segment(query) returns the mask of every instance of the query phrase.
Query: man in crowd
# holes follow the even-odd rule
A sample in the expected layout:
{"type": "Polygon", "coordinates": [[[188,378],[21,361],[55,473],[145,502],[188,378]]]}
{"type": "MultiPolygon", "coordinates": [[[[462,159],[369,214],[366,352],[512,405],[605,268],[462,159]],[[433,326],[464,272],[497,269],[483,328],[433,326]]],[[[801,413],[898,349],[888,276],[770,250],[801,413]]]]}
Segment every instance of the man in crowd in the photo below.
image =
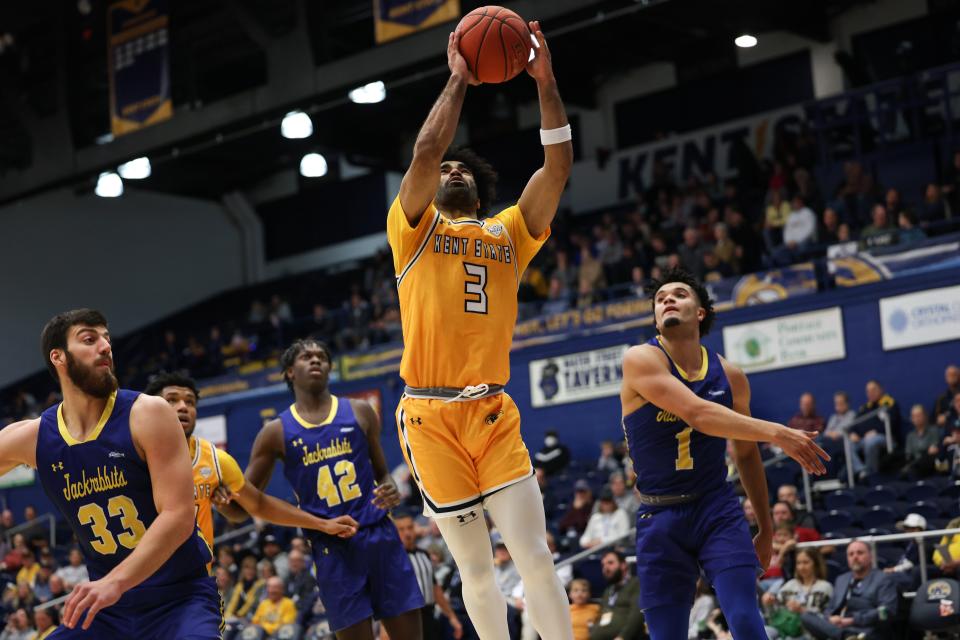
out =
{"type": "Polygon", "coordinates": [[[879,413],[867,418],[865,417],[880,409],[884,409],[889,419],[893,441],[892,446],[896,448],[900,435],[901,414],[896,400],[886,393],[878,381],[869,380],[866,386],[867,402],[857,411],[857,417],[865,419],[853,427],[850,436],[855,445],[854,450],[857,458],[854,462],[855,471],[863,477],[868,472],[876,472],[880,470],[881,458],[887,447],[885,425],[879,413]]]}
{"type": "Polygon", "coordinates": [[[570,452],[568,448],[560,442],[557,432],[553,430],[550,430],[545,433],[544,446],[534,456],[533,466],[537,468],[542,468],[548,477],[562,472],[570,463],[570,452]]]}
{"type": "Polygon", "coordinates": [[[847,559],[850,572],[840,575],[836,580],[833,596],[822,614],[805,613],[801,615],[804,627],[818,640],[843,638],[853,636],[867,640],[889,638],[891,625],[887,622],[897,614],[897,591],[893,580],[882,571],[873,569],[871,549],[864,541],[855,540],[847,546],[847,559]]]}
{"type": "Polygon", "coordinates": [[[960,392],[960,368],[956,365],[952,364],[946,367],[944,376],[947,389],[940,395],[936,399],[932,415],[932,419],[940,426],[944,426],[948,415],[951,411],[954,397],[960,392]]]}
{"type": "Polygon", "coordinates": [[[777,498],[778,502],[784,502],[792,508],[796,526],[811,529],[817,529],[816,521],[812,513],[805,510],[799,499],[797,487],[791,484],[784,484],[779,487],[777,493],[777,498]]]}
{"type": "Polygon", "coordinates": [[[266,588],[266,598],[260,602],[252,619],[252,624],[263,629],[267,637],[273,638],[279,629],[285,625],[292,624],[297,620],[297,609],[291,598],[285,596],[283,582],[277,575],[267,579],[266,588]]]}
{"type": "Polygon", "coordinates": [[[318,597],[316,580],[309,571],[304,553],[298,549],[292,549],[288,555],[288,562],[289,572],[285,582],[284,589],[296,606],[297,612],[297,622],[303,624],[309,619],[314,603],[318,597]]]}
{"type": "Polygon", "coordinates": [[[639,583],[636,577],[631,575],[624,554],[615,550],[609,550],[602,557],[602,574],[608,585],[601,598],[601,612],[599,618],[590,630],[590,640],[639,640],[645,637],[643,614],[639,607],[639,583]]]}
{"type": "Polygon", "coordinates": [[[806,392],[801,395],[799,403],[799,413],[793,416],[788,423],[787,426],[791,428],[806,431],[820,433],[824,431],[824,420],[817,412],[815,399],[812,393],[806,392]]]}

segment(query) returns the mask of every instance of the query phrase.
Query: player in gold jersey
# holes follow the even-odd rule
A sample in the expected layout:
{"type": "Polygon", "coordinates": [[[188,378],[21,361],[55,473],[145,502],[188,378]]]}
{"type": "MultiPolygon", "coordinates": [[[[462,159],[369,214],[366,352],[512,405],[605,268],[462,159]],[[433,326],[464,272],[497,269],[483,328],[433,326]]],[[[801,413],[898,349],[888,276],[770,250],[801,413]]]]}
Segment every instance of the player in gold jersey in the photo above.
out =
{"type": "Polygon", "coordinates": [[[196,518],[202,534],[208,545],[213,546],[214,534],[212,510],[218,489],[225,487],[232,501],[227,505],[217,502],[215,506],[233,520],[244,519],[249,514],[278,525],[314,529],[345,538],[351,537],[357,530],[357,523],[349,515],[329,520],[318,518],[282,500],[265,494],[254,486],[245,482],[243,474],[234,458],[226,451],[216,448],[211,442],[193,435],[196,426],[198,391],[195,382],[189,377],[174,373],[162,373],[153,378],[145,390],[145,394],[161,396],[175,409],[188,443],[193,471],[196,518]]]}
{"type": "Polygon", "coordinates": [[[387,231],[394,258],[405,347],[399,372],[407,385],[396,414],[403,453],[424,498],[425,514],[433,516],[461,572],[465,605],[481,640],[507,640],[506,604],[494,580],[491,544],[483,510],[489,510],[523,578],[530,618],[542,638],[572,640],[567,597],[554,572],[552,556],[546,544],[544,511],[527,450],[521,438],[519,411],[503,389],[509,378],[509,354],[517,312],[517,290],[522,273],[547,238],[573,159],[570,130],[554,76],[549,49],[538,23],[529,24],[539,46],[527,69],[538,87],[545,160],[526,185],[517,203],[491,217],[483,217],[492,200],[495,175],[491,167],[467,149],[449,152],[468,85],[478,84],[459,52],[457,34],[451,34],[448,43],[449,80],[418,134],[412,161],[388,214],[387,231]]]}

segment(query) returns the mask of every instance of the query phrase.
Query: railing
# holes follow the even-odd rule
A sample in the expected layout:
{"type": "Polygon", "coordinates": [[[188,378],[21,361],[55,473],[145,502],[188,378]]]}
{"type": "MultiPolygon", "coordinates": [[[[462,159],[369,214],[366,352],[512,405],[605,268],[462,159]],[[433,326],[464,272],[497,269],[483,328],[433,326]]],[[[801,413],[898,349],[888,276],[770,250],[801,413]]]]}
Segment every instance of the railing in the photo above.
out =
{"type": "Polygon", "coordinates": [[[15,534],[32,529],[38,524],[44,521],[49,521],[49,540],[51,548],[56,547],[56,517],[52,514],[48,513],[39,516],[31,520],[16,526],[12,527],[6,531],[5,535],[8,545],[15,534]]]}
{"type": "Polygon", "coordinates": [[[918,544],[918,552],[921,575],[921,584],[928,580],[928,572],[926,554],[925,538],[934,537],[950,536],[960,534],[960,528],[953,528],[909,533],[891,534],[871,536],[870,535],[847,538],[830,539],[811,542],[797,543],[796,548],[824,547],[829,546],[845,545],[855,541],[860,541],[869,545],[872,553],[874,569],[877,567],[877,560],[876,547],[877,543],[916,539],[918,544]]]}
{"type": "Polygon", "coordinates": [[[256,525],[252,523],[235,530],[224,533],[214,538],[214,545],[217,545],[232,539],[242,537],[248,534],[256,529],[256,525]]]}

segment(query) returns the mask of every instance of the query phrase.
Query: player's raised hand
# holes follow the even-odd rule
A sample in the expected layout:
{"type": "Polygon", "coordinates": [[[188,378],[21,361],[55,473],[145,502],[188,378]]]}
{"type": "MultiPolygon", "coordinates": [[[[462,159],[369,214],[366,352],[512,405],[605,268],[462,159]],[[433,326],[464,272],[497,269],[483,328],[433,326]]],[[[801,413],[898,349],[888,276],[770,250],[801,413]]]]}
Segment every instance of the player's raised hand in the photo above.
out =
{"type": "Polygon", "coordinates": [[[459,47],[460,34],[456,31],[449,34],[447,53],[448,57],[448,65],[452,75],[458,75],[462,77],[471,85],[479,85],[481,83],[470,70],[465,59],[460,52],[459,47]]]}
{"type": "Polygon", "coordinates": [[[401,501],[401,497],[396,487],[392,482],[388,481],[375,487],[374,492],[373,504],[377,507],[388,511],[399,505],[401,501]]]}
{"type": "Polygon", "coordinates": [[[97,613],[101,610],[116,603],[123,593],[119,584],[106,578],[77,585],[70,594],[65,605],[63,615],[63,623],[69,628],[74,628],[86,612],[86,616],[82,626],[84,630],[89,629],[97,613]]]}
{"type": "Polygon", "coordinates": [[[226,486],[220,484],[214,492],[212,498],[214,504],[220,506],[228,505],[234,498],[235,494],[229,490],[226,486]]]}
{"type": "Polygon", "coordinates": [[[823,462],[831,458],[814,440],[818,434],[814,432],[810,432],[784,427],[779,432],[773,444],[781,448],[783,452],[795,460],[809,473],[813,475],[822,475],[827,472],[823,462]]]}
{"type": "Polygon", "coordinates": [[[537,81],[548,80],[553,77],[552,62],[552,57],[543,33],[541,30],[539,21],[531,21],[528,26],[537,41],[538,47],[534,47],[534,58],[528,62],[526,67],[527,73],[537,81]]]}
{"type": "Polygon", "coordinates": [[[349,538],[357,533],[359,525],[351,516],[340,516],[329,520],[324,520],[320,528],[321,531],[330,535],[334,535],[344,539],[349,538]]]}

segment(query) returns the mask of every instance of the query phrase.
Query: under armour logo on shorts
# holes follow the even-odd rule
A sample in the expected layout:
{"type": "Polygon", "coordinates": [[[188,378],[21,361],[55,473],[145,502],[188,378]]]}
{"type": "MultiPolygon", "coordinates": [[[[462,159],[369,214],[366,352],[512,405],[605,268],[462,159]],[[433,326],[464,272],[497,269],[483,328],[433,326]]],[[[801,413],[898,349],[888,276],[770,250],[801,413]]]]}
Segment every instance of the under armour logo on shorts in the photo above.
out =
{"type": "Polygon", "coordinates": [[[492,414],[488,415],[485,421],[487,425],[492,425],[504,414],[503,410],[499,410],[496,414],[492,414]]]}
{"type": "Polygon", "coordinates": [[[461,514],[456,516],[458,521],[461,526],[468,524],[478,518],[477,511],[471,511],[467,513],[461,514]]]}
{"type": "Polygon", "coordinates": [[[422,425],[422,419],[419,417],[411,417],[410,420],[411,424],[422,425]]]}

